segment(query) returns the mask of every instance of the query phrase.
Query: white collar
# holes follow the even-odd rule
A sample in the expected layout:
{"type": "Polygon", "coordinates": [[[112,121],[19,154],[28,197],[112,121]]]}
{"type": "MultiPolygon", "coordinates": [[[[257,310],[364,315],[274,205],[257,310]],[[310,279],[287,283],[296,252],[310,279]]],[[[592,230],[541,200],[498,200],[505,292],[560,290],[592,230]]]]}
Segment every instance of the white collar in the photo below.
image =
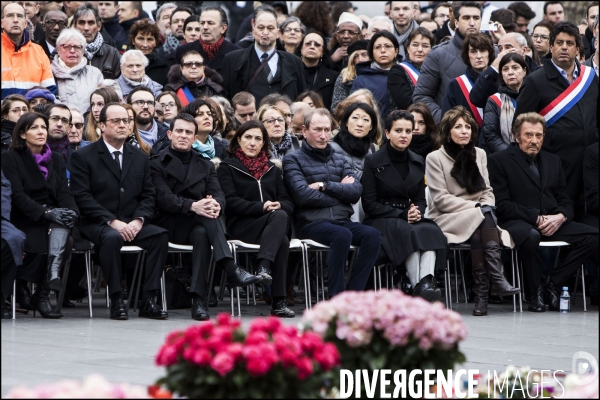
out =
{"type": "Polygon", "coordinates": [[[125,145],[121,145],[121,146],[119,149],[115,148],[112,146],[107,142],[102,139],[107,147],[110,153],[113,154],[115,151],[119,151],[122,155],[123,153],[123,146],[125,145]]]}
{"type": "Polygon", "coordinates": [[[270,51],[266,51],[266,52],[258,48],[259,47],[255,44],[254,46],[256,54],[261,62],[263,61],[261,57],[265,53],[269,56],[271,56],[276,49],[275,50],[275,45],[270,51]]]}

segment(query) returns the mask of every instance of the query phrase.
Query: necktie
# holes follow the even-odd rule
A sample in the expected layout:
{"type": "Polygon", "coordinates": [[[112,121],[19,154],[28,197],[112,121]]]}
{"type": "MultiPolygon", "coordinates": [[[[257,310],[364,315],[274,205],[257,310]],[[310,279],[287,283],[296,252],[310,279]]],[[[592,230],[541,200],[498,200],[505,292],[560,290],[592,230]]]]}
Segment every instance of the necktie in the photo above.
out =
{"type": "Polygon", "coordinates": [[[531,159],[529,159],[529,166],[530,170],[536,178],[538,183],[541,183],[541,179],[539,171],[535,162],[535,160],[531,159]]]}
{"type": "MultiPolygon", "coordinates": [[[[264,69],[262,70],[266,71],[267,75],[267,80],[270,84],[272,82],[273,76],[270,68],[268,64],[264,67],[264,69]]],[[[263,54],[261,57],[261,61],[263,62],[268,58],[268,54],[267,53],[263,53],[263,54]]]]}
{"type": "Polygon", "coordinates": [[[114,154],[114,159],[117,167],[119,171],[121,170],[121,166],[119,157],[121,153],[122,152],[116,151],[112,154],[114,154]]]}

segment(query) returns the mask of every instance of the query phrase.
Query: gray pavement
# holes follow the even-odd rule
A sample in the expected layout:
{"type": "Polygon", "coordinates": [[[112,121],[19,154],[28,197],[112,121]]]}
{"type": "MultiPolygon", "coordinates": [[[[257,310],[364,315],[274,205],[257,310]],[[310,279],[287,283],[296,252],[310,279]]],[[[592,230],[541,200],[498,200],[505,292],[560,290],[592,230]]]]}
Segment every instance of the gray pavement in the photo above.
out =
{"type": "MultiPolygon", "coordinates": [[[[34,385],[62,379],[80,379],[92,373],[100,373],[110,381],[149,385],[162,375],[162,369],[154,366],[154,357],[168,332],[194,324],[189,310],[170,310],[168,321],[156,321],[140,318],[132,310],[128,321],[111,321],[101,293],[94,293],[94,319],[88,319],[87,300],[77,304],[77,308],[63,310],[65,317],[59,320],[45,320],[37,316],[17,314],[17,320],[1,320],[1,394],[4,398],[11,388],[18,385],[34,385]]],[[[468,359],[463,367],[486,373],[488,369],[500,371],[509,365],[528,366],[532,368],[570,371],[573,354],[578,351],[588,352],[598,360],[599,313],[597,307],[588,306],[588,311],[584,312],[581,294],[570,315],[551,312],[540,314],[526,312],[512,313],[512,304],[491,305],[487,317],[471,317],[472,304],[453,304],[455,310],[461,314],[470,329],[468,339],[460,346],[468,359]]],[[[256,306],[246,306],[244,301],[242,305],[243,324],[247,326],[253,317],[269,315],[269,306],[261,302],[256,306]]],[[[210,311],[212,317],[218,312],[230,312],[229,304],[226,300],[210,311]]],[[[293,309],[300,315],[304,307],[297,305],[293,309]]],[[[300,321],[298,317],[283,322],[294,324],[300,321]]]]}

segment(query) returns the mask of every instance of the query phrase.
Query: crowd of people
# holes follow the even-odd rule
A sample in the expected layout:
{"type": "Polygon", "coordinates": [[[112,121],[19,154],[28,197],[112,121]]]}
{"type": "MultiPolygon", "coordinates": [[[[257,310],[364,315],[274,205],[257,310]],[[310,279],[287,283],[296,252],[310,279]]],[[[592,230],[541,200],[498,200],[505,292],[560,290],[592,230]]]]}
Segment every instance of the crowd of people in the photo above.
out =
{"type": "Polygon", "coordinates": [[[293,318],[296,256],[289,253],[290,238],[309,239],[329,247],[326,263],[328,295],[369,289],[374,266],[390,263],[403,290],[432,302],[441,299],[438,277],[445,268],[449,244],[469,244],[471,261],[466,273],[475,317],[487,315],[489,300],[526,291],[529,312],[559,311],[559,292],[585,264],[591,298],[598,298],[598,3],[590,3],[579,25],[567,20],[561,1],[545,2],[543,19],[529,30],[536,13],[521,0],[503,9],[484,1],[429,2],[389,1],[379,17],[358,16],[351,2],[301,2],[291,14],[286,2],[230,2],[199,8],[161,2],[151,17],[137,1],[103,2],[2,1],[2,121],[2,318],[12,317],[5,301],[15,285],[19,311],[35,310],[45,318],[63,317],[50,303],[50,291],[65,291],[62,307],[76,307],[70,300],[84,298],[91,289],[79,286],[86,268],[72,251],[93,249],[110,299],[110,319],[126,320],[131,260],[120,252],[124,245],[140,246],[145,252],[139,317],[168,319],[164,305],[156,302],[161,276],[169,260],[168,243],[194,246],[188,265],[192,319],[209,320],[208,307],[218,303],[208,274],[212,260],[225,275],[230,289],[260,284],[273,316],[293,318]],[[503,250],[516,247],[524,268],[524,285],[515,288],[505,279],[503,250]],[[228,242],[231,238],[260,246],[249,264],[235,264],[228,242]],[[541,241],[566,241],[572,246],[560,257],[538,247],[541,241]],[[71,260],[70,273],[65,277],[64,266],[71,260]]]}

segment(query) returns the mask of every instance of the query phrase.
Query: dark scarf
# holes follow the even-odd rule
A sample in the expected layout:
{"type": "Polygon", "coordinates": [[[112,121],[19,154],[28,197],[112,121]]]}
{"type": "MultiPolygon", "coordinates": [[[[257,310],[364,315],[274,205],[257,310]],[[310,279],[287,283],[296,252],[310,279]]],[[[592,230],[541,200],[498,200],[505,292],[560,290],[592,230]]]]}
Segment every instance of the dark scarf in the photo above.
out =
{"type": "Polygon", "coordinates": [[[48,136],[47,144],[53,152],[61,154],[66,165],[67,162],[68,153],[70,146],[70,142],[67,134],[59,140],[53,139],[52,137],[48,136]]]}
{"type": "Polygon", "coordinates": [[[433,143],[431,136],[428,131],[424,134],[417,135],[413,134],[412,139],[408,147],[410,150],[424,158],[432,151],[433,143]]]}
{"type": "Polygon", "coordinates": [[[443,146],[447,154],[455,160],[450,174],[458,183],[462,187],[466,189],[469,194],[476,193],[482,191],[486,188],[485,182],[479,170],[476,160],[476,152],[474,144],[471,142],[466,145],[462,148],[457,144],[451,140],[450,140],[443,145],[443,146]]]}
{"type": "Polygon", "coordinates": [[[405,180],[407,175],[409,171],[408,158],[408,150],[400,151],[394,148],[389,143],[385,146],[391,161],[394,168],[403,180],[405,180]]]}
{"type": "Polygon", "coordinates": [[[369,135],[359,139],[351,135],[346,129],[343,125],[337,135],[333,139],[333,141],[339,144],[342,149],[352,156],[356,157],[363,158],[367,155],[371,142],[369,135]]]}
{"type": "Polygon", "coordinates": [[[282,160],[286,152],[292,145],[292,141],[291,136],[288,132],[284,132],[284,135],[280,144],[277,144],[269,140],[270,146],[272,157],[282,160]]]}
{"type": "Polygon", "coordinates": [[[250,173],[257,180],[261,178],[269,169],[268,162],[269,161],[265,152],[266,151],[261,151],[255,158],[251,158],[246,155],[241,148],[237,148],[235,155],[236,157],[250,173]]]}
{"type": "Polygon", "coordinates": [[[312,88],[317,76],[317,72],[320,67],[321,63],[319,63],[316,65],[311,67],[304,65],[304,69],[307,86],[308,88],[312,88]]]}
{"type": "Polygon", "coordinates": [[[222,36],[218,41],[212,44],[209,44],[202,41],[202,39],[199,39],[200,44],[203,50],[206,54],[209,60],[213,58],[219,50],[222,45],[224,41],[224,36],[222,36]]]}
{"type": "Polygon", "coordinates": [[[300,149],[318,161],[323,163],[327,163],[327,162],[332,150],[331,146],[329,144],[323,149],[318,149],[311,147],[305,139],[301,148],[300,149]]]}
{"type": "Polygon", "coordinates": [[[45,144],[40,154],[35,154],[31,152],[29,148],[27,149],[33,157],[37,165],[45,180],[47,180],[49,176],[48,166],[51,160],[52,156],[52,151],[48,145],[49,144],[45,144]]]}

